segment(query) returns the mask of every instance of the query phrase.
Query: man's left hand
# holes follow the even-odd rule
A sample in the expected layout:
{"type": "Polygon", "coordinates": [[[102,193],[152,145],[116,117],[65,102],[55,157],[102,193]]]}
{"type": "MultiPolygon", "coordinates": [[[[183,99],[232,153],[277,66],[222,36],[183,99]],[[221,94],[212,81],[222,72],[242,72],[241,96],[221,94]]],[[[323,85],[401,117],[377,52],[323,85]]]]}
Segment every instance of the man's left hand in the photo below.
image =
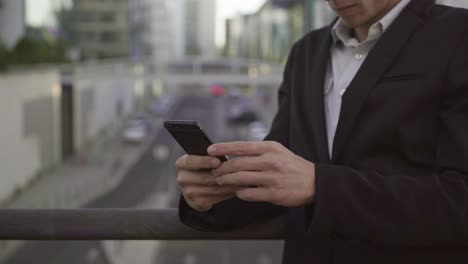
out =
{"type": "Polygon", "coordinates": [[[238,156],[224,163],[219,167],[213,170],[214,175],[218,177],[217,181],[219,185],[223,185],[244,186],[236,192],[237,197],[245,201],[266,202],[281,206],[290,207],[301,206],[313,202],[315,195],[315,164],[296,155],[280,144],[276,142],[232,142],[226,143],[215,144],[208,148],[208,153],[212,156],[238,156]]]}

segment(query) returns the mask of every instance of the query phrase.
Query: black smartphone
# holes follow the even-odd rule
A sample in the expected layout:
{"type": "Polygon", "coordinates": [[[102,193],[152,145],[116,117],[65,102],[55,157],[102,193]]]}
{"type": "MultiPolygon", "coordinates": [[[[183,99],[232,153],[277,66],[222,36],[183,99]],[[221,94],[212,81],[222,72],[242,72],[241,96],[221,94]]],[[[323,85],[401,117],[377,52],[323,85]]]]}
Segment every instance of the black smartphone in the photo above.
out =
{"type": "MultiPolygon", "coordinates": [[[[197,122],[193,121],[172,120],[164,121],[164,126],[173,137],[184,150],[188,155],[208,156],[207,149],[208,147],[213,144],[213,143],[197,122]]],[[[225,156],[218,157],[223,163],[229,159],[225,156]]]]}

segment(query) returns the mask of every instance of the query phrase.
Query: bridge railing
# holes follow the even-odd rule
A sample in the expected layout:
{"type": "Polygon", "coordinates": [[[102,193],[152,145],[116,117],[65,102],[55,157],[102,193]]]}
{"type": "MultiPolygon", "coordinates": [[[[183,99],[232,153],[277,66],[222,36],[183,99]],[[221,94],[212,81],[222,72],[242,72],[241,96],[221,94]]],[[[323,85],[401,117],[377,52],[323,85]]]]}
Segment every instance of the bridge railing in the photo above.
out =
{"type": "Polygon", "coordinates": [[[229,232],[203,232],[192,229],[180,223],[176,209],[139,210],[127,209],[87,209],[65,210],[22,210],[6,209],[0,211],[0,240],[280,240],[284,239],[283,218],[278,218],[229,232]]]}

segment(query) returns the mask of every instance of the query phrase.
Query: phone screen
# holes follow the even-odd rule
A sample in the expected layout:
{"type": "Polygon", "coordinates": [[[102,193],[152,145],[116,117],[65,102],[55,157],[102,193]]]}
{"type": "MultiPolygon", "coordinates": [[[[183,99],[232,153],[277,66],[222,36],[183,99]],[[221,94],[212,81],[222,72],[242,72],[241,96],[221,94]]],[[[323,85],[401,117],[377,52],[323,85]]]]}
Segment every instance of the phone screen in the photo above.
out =
{"type": "MultiPolygon", "coordinates": [[[[197,122],[191,121],[167,121],[163,124],[166,128],[188,155],[208,156],[207,149],[208,147],[213,144],[213,143],[206,134],[200,127],[197,122]]],[[[227,157],[217,157],[222,161],[227,161],[227,157]]]]}

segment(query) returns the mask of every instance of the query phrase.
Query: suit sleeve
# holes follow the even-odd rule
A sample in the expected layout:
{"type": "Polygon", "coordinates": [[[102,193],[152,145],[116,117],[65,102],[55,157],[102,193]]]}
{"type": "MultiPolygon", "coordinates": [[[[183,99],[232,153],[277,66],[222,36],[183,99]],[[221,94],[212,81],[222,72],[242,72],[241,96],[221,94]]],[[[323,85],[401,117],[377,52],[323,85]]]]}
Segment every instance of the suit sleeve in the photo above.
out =
{"type": "MultiPolygon", "coordinates": [[[[270,204],[271,203],[246,202],[236,198],[230,199],[214,206],[210,211],[203,213],[198,212],[192,209],[181,195],[179,206],[179,217],[182,223],[199,230],[208,231],[227,231],[245,226],[259,221],[278,216],[285,212],[286,208],[270,204]]],[[[287,147],[289,140],[289,117],[290,101],[289,92],[293,67],[295,49],[293,46],[287,61],[283,76],[283,80],[278,92],[278,101],[279,107],[272,124],[270,131],[265,140],[278,142],[287,147]]]]}
{"type": "Polygon", "coordinates": [[[412,246],[468,245],[468,37],[464,37],[449,66],[444,91],[442,110],[439,115],[439,126],[436,161],[433,172],[426,175],[401,174],[393,175],[384,175],[374,171],[361,171],[349,167],[320,164],[316,164],[316,199],[314,215],[310,223],[308,232],[315,235],[332,234],[363,241],[412,246]]]}

